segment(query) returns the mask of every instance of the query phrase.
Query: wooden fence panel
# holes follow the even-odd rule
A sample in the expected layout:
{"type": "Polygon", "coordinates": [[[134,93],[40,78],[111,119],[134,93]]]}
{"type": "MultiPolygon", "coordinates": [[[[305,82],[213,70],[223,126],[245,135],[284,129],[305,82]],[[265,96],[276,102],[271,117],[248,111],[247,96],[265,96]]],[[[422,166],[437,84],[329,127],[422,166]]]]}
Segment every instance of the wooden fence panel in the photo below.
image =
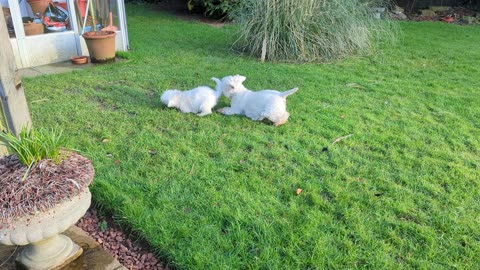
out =
{"type": "MultiPolygon", "coordinates": [[[[24,127],[31,125],[31,119],[23,89],[16,65],[14,56],[3,12],[1,12],[0,15],[0,88],[1,118],[5,119],[6,129],[16,134],[24,127]]],[[[0,156],[5,150],[4,148],[0,150],[0,156]]]]}

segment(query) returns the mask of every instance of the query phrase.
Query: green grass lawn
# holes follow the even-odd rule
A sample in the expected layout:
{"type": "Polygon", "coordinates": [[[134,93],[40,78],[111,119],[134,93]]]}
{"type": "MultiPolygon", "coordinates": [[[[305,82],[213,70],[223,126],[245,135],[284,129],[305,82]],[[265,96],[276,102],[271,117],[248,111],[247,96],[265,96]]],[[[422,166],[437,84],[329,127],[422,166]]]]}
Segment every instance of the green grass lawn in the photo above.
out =
{"type": "MultiPolygon", "coordinates": [[[[170,265],[182,269],[335,269],[358,268],[385,269],[477,269],[480,265],[480,28],[439,23],[401,23],[402,35],[397,45],[384,47],[372,56],[321,64],[264,63],[236,54],[230,49],[235,29],[234,24],[218,28],[191,21],[184,21],[156,11],[149,6],[127,5],[131,50],[127,55],[128,61],[63,74],[25,79],[24,84],[34,123],[38,127],[62,127],[76,149],[93,161],[96,171],[93,187],[94,200],[127,226],[149,241],[155,249],[170,265]],[[257,90],[266,88],[284,90],[298,86],[301,90],[288,98],[289,122],[279,127],[251,121],[244,117],[215,114],[203,118],[166,108],[160,104],[159,97],[166,88],[188,89],[201,85],[214,85],[210,78],[236,74],[247,75],[245,86],[257,90]],[[335,139],[349,134],[353,136],[331,145],[335,139]],[[300,195],[294,195],[297,188],[304,189],[300,195]]],[[[227,106],[229,101],[222,97],[219,107],[227,106]]]]}

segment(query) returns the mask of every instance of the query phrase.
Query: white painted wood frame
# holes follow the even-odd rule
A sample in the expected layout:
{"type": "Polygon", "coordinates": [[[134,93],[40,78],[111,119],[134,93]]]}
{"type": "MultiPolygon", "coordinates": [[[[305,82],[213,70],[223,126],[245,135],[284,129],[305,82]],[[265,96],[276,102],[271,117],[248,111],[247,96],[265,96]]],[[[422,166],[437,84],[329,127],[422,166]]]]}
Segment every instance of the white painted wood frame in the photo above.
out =
{"type": "MultiPolygon", "coordinates": [[[[24,68],[54,63],[69,60],[72,56],[81,55],[88,55],[88,50],[84,40],[81,36],[79,26],[76,24],[78,15],[75,11],[74,0],[67,0],[68,11],[72,29],[68,31],[27,36],[25,34],[18,0],[8,0],[16,36],[10,39],[14,53],[16,63],[18,68],[24,68]]],[[[117,12],[120,26],[116,38],[116,51],[127,51],[129,48],[127,27],[124,0],[116,0],[118,9],[117,12]]]]}

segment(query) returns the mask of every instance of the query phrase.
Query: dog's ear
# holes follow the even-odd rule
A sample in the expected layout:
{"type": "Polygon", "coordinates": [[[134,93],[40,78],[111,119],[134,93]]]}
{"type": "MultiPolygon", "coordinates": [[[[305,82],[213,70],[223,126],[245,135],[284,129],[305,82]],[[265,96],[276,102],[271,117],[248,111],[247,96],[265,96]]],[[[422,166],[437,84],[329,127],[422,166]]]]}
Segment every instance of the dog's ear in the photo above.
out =
{"type": "Polygon", "coordinates": [[[243,83],[246,79],[246,77],[241,75],[236,75],[237,79],[239,83],[243,83]]]}

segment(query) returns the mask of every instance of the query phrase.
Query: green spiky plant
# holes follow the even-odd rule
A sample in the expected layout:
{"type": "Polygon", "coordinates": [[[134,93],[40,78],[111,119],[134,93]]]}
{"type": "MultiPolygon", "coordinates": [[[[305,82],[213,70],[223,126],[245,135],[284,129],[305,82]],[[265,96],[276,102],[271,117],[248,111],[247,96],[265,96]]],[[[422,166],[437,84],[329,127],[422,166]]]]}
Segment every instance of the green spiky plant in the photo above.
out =
{"type": "Polygon", "coordinates": [[[15,154],[21,163],[27,166],[31,167],[42,159],[50,159],[56,162],[60,162],[60,151],[65,145],[65,141],[60,130],[56,129],[37,129],[24,127],[19,133],[17,137],[10,132],[0,132],[0,144],[4,145],[10,153],[15,154]]]}
{"type": "Polygon", "coordinates": [[[396,28],[391,22],[375,19],[371,10],[371,3],[359,0],[244,0],[245,2],[237,16],[241,26],[238,34],[238,38],[234,45],[239,49],[253,56],[259,57],[263,60],[304,62],[319,61],[328,61],[356,54],[371,52],[377,42],[381,40],[394,40],[396,28]]]}

